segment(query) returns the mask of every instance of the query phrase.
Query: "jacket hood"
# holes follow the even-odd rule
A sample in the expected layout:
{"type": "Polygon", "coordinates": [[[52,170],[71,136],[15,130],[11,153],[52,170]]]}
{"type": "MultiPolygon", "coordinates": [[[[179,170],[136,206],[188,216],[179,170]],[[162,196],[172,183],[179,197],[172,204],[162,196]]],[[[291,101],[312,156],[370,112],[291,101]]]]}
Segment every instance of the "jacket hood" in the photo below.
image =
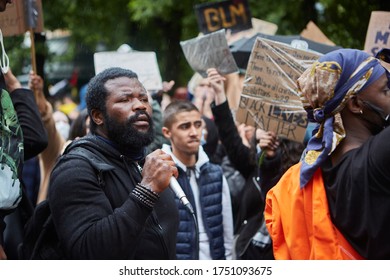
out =
{"type": "MultiPolygon", "coordinates": [[[[196,172],[196,174],[199,174],[200,168],[205,164],[209,162],[209,159],[202,146],[200,144],[198,154],[198,159],[195,165],[195,169],[199,172],[196,172]]],[[[172,150],[170,145],[164,144],[163,143],[162,150],[165,152],[171,155],[173,159],[177,166],[184,170],[182,171],[187,171],[187,167],[178,159],[173,155],[172,150]]]]}
{"type": "Polygon", "coordinates": [[[106,157],[115,159],[120,160],[123,155],[117,149],[98,137],[97,135],[92,135],[90,134],[73,141],[67,146],[64,152],[64,154],[69,153],[78,147],[81,147],[85,149],[89,150],[95,153],[97,152],[105,156],[106,157]]]}

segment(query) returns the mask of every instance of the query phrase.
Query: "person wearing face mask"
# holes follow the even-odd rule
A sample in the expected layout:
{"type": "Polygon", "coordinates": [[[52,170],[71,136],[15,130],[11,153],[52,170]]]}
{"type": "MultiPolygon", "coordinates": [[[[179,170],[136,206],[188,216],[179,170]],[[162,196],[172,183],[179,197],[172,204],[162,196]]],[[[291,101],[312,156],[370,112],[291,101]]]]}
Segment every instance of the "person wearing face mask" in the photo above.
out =
{"type": "Polygon", "coordinates": [[[308,143],[301,161],[289,169],[275,186],[267,193],[265,213],[266,224],[273,241],[274,257],[280,259],[390,259],[390,244],[387,239],[390,234],[390,148],[389,144],[390,132],[387,120],[390,113],[390,74],[381,64],[379,60],[360,50],[348,49],[341,49],[326,54],[305,71],[297,81],[298,93],[307,112],[309,120],[317,125],[308,143]]]}
{"type": "Polygon", "coordinates": [[[53,117],[55,124],[56,129],[64,139],[68,139],[69,135],[70,127],[69,119],[67,116],[67,115],[60,111],[56,111],[53,113],[53,117]]]}

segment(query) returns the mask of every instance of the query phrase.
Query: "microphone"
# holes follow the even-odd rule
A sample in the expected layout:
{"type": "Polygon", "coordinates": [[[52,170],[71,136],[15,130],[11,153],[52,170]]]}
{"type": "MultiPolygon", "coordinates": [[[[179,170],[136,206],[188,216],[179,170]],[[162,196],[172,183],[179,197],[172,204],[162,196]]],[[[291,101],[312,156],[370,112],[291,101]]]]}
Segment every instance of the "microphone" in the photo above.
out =
{"type": "Polygon", "coordinates": [[[191,214],[194,214],[194,211],[192,206],[178,182],[175,177],[172,176],[170,180],[170,186],[171,190],[175,193],[176,196],[179,200],[187,209],[191,214]]]}

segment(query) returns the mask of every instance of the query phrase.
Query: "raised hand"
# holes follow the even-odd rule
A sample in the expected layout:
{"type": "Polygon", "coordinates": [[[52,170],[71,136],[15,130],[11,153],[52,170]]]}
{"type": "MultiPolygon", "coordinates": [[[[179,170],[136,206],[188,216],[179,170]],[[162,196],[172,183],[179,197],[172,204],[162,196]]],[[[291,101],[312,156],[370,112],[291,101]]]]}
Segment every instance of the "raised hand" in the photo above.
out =
{"type": "Polygon", "coordinates": [[[276,155],[276,151],[280,144],[280,143],[274,131],[268,131],[267,132],[262,134],[259,141],[259,146],[261,149],[261,150],[265,152],[265,156],[268,158],[271,158],[275,156],[276,155]]]}
{"type": "Polygon", "coordinates": [[[30,71],[29,78],[28,86],[34,93],[36,100],[36,101],[38,108],[41,113],[45,111],[46,107],[46,97],[45,99],[43,88],[44,90],[44,83],[42,77],[36,74],[32,71],[30,71]]]}
{"type": "Polygon", "coordinates": [[[226,96],[224,87],[224,83],[226,79],[225,77],[221,76],[215,68],[209,68],[207,71],[208,76],[208,80],[211,86],[214,90],[215,94],[214,100],[217,106],[218,105],[224,103],[226,100],[226,96]]]}

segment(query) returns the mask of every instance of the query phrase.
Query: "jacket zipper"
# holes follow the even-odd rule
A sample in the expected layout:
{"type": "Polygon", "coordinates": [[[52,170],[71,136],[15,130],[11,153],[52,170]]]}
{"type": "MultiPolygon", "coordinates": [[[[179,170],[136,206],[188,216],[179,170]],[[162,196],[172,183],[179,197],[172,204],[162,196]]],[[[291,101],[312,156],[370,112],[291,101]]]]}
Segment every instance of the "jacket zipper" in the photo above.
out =
{"type": "Polygon", "coordinates": [[[163,229],[160,224],[159,225],[158,219],[154,211],[153,210],[152,215],[153,221],[157,227],[153,226],[152,229],[156,232],[163,247],[164,252],[167,257],[167,259],[169,258],[168,249],[162,234],[163,229]]]}

